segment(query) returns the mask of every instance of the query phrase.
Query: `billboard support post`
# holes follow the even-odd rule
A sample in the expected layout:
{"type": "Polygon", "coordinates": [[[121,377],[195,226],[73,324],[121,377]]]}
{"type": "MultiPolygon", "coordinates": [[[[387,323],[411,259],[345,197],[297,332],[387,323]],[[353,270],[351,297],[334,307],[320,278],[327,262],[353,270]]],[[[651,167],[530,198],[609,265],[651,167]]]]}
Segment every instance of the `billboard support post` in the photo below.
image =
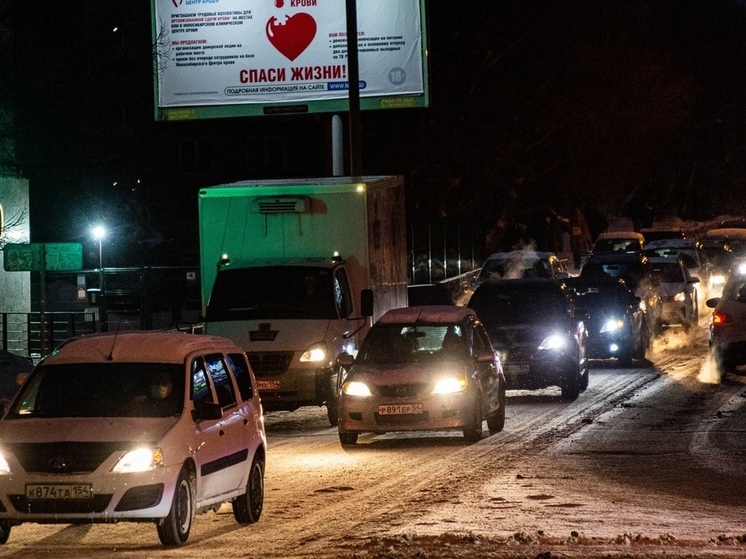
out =
{"type": "Polygon", "coordinates": [[[357,0],[346,0],[347,54],[347,59],[349,86],[349,120],[350,164],[350,175],[354,177],[360,177],[362,173],[360,106],[359,73],[358,55],[357,0]]]}

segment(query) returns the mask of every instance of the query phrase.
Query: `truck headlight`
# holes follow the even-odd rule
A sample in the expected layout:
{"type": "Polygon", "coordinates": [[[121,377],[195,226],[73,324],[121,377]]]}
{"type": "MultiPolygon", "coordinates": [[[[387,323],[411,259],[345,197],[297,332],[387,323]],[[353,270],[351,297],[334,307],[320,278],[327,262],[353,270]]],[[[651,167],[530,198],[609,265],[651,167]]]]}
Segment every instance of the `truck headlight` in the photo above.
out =
{"type": "Polygon", "coordinates": [[[131,473],[148,471],[163,466],[163,455],[161,449],[141,447],[127,452],[117,463],[112,470],[112,472],[119,473],[131,473]]]}
{"type": "Polygon", "coordinates": [[[0,475],[6,475],[11,473],[11,471],[8,463],[3,453],[1,451],[0,453],[0,475]]]}
{"type": "Polygon", "coordinates": [[[326,360],[327,354],[327,348],[325,342],[317,342],[306,349],[300,358],[300,362],[321,362],[326,360]]]}

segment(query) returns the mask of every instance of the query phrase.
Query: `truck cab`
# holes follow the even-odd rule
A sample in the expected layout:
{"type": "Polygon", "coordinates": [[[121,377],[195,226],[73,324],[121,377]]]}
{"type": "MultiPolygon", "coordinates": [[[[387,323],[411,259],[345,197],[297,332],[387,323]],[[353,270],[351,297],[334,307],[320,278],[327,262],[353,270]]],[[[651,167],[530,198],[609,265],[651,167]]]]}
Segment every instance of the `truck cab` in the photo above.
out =
{"type": "Polygon", "coordinates": [[[306,405],[326,405],[330,422],[336,425],[336,356],[343,352],[356,354],[358,345],[368,328],[367,320],[362,311],[370,316],[372,309],[360,309],[360,303],[353,300],[345,262],[338,258],[309,258],[280,261],[268,260],[226,265],[218,272],[207,309],[204,326],[206,334],[217,330],[244,347],[256,377],[265,410],[270,411],[282,410],[291,411],[306,405]]]}

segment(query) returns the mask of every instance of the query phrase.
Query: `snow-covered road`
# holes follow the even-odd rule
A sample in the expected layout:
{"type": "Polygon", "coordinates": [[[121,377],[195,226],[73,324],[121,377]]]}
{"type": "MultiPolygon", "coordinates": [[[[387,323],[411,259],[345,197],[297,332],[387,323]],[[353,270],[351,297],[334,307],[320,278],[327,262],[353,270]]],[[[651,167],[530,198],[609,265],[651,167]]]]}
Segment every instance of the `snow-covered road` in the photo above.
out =
{"type": "Polygon", "coordinates": [[[594,362],[589,389],[572,404],[561,400],[558,388],[537,392],[509,392],[506,430],[472,445],[464,442],[460,433],[363,435],[355,447],[342,448],[321,407],[267,414],[268,451],[265,510],[259,523],[248,527],[237,526],[229,507],[197,517],[188,545],[177,549],[161,549],[153,525],[71,526],[24,525],[14,528],[8,543],[0,548],[0,558],[147,557],[202,558],[207,556],[260,558],[321,557],[379,558],[432,557],[646,557],[664,554],[668,557],[746,556],[746,525],[743,506],[746,496],[746,376],[730,376],[715,383],[709,370],[704,327],[687,336],[677,332],[657,341],[646,362],[633,369],[618,368],[614,362],[594,362]]]}

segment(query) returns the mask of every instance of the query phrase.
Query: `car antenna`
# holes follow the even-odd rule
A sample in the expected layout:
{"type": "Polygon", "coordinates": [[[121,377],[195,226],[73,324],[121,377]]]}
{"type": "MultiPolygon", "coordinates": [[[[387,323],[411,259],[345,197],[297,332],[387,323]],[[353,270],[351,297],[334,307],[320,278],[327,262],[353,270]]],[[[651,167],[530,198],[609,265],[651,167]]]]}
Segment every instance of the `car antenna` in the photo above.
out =
{"type": "Polygon", "coordinates": [[[122,321],[121,316],[117,322],[117,326],[113,337],[111,346],[110,351],[107,357],[106,358],[107,361],[113,361],[113,353],[117,337],[118,337],[118,332],[119,332],[122,321]]]}

